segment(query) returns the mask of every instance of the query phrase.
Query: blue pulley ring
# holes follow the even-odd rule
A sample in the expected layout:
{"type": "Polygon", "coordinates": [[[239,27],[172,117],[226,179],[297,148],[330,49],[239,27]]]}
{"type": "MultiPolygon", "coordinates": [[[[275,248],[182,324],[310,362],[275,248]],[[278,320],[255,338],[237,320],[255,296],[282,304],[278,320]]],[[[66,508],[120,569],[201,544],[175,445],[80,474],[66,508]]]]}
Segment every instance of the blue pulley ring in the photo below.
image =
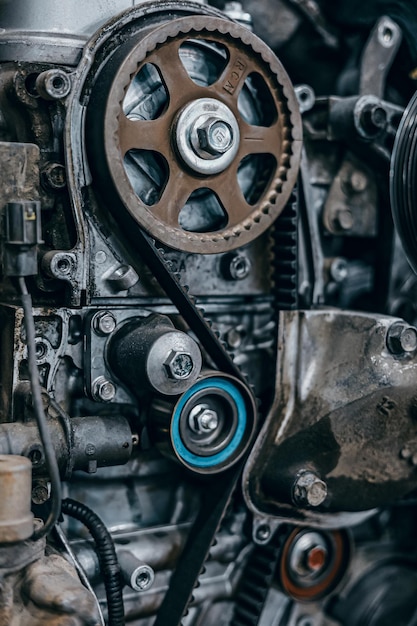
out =
{"type": "Polygon", "coordinates": [[[236,379],[223,375],[213,375],[199,380],[182,395],[173,410],[170,432],[172,448],[177,458],[190,469],[202,473],[214,473],[228,468],[241,457],[248,445],[254,428],[255,416],[255,406],[251,393],[236,379]],[[210,445],[204,437],[193,434],[189,426],[190,413],[200,402],[215,409],[220,413],[218,431],[210,434],[210,445]]]}

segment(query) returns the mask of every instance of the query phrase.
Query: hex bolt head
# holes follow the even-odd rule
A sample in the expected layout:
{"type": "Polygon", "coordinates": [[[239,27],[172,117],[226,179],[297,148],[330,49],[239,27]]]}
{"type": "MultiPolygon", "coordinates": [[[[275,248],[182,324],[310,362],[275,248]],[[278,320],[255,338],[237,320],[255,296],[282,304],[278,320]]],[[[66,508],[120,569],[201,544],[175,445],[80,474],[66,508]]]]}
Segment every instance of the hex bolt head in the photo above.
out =
{"type": "Polygon", "coordinates": [[[195,432],[199,434],[208,433],[213,431],[219,426],[219,418],[217,412],[209,407],[207,404],[198,404],[190,411],[189,418],[189,427],[195,432]]]}
{"type": "Polygon", "coordinates": [[[370,136],[374,136],[378,134],[386,128],[388,119],[387,113],[381,105],[376,103],[367,103],[363,108],[360,114],[360,125],[365,133],[370,136]]]}
{"type": "Polygon", "coordinates": [[[327,496],[327,484],[312,472],[308,471],[303,471],[296,479],[293,486],[293,491],[292,495],[294,503],[298,506],[303,507],[303,506],[318,507],[324,502],[327,496]]]}
{"type": "Polygon", "coordinates": [[[368,185],[368,178],[364,172],[358,170],[354,170],[351,174],[349,180],[350,186],[353,192],[358,193],[365,191],[368,185]]]}
{"type": "Polygon", "coordinates": [[[386,340],[389,351],[393,354],[401,354],[414,352],[417,348],[417,329],[403,322],[396,322],[391,325],[388,331],[386,340]]]}
{"type": "Polygon", "coordinates": [[[200,148],[213,155],[214,157],[225,153],[232,147],[234,140],[232,129],[228,123],[217,118],[211,117],[204,122],[201,126],[197,127],[197,134],[200,148]]]}
{"type": "Polygon", "coordinates": [[[330,275],[333,280],[337,283],[341,283],[345,281],[348,276],[349,271],[348,264],[347,260],[341,257],[337,257],[331,262],[330,269],[330,275]]]}
{"type": "Polygon", "coordinates": [[[182,380],[187,379],[193,373],[194,365],[191,355],[186,352],[182,352],[175,350],[171,350],[171,351],[167,358],[163,364],[169,378],[173,379],[182,380]]]}
{"type": "Polygon", "coordinates": [[[98,335],[105,336],[111,334],[115,329],[117,324],[116,320],[114,316],[111,312],[103,311],[96,314],[93,319],[93,327],[95,331],[98,335]]]}
{"type": "Polygon", "coordinates": [[[93,383],[92,388],[92,394],[95,400],[105,402],[109,402],[113,400],[116,394],[116,388],[114,384],[103,376],[99,376],[93,383]]]}

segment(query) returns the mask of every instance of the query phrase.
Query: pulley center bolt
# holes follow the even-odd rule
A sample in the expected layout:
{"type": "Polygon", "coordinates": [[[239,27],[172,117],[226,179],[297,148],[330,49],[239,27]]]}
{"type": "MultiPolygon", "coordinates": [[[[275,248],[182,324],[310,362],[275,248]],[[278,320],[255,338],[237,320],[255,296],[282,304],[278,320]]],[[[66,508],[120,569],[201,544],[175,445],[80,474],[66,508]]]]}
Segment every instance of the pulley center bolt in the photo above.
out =
{"type": "Polygon", "coordinates": [[[302,577],[308,577],[316,575],[326,567],[329,561],[328,547],[323,536],[317,532],[306,532],[295,540],[290,553],[290,558],[289,565],[293,574],[302,577]]]}
{"type": "Polygon", "coordinates": [[[208,404],[198,404],[190,411],[189,420],[189,427],[195,432],[199,434],[213,432],[218,427],[219,419],[217,412],[209,408],[208,404]]]}
{"type": "Polygon", "coordinates": [[[205,175],[212,175],[224,171],[233,161],[239,149],[240,135],[238,123],[232,111],[223,103],[213,98],[200,98],[189,103],[178,115],[174,129],[174,139],[177,151],[183,162],[195,172],[205,175]]]}
{"type": "Polygon", "coordinates": [[[229,124],[215,118],[210,118],[200,126],[197,126],[197,133],[199,144],[201,149],[206,151],[213,155],[218,155],[223,154],[231,148],[233,144],[233,133],[229,124]]]}

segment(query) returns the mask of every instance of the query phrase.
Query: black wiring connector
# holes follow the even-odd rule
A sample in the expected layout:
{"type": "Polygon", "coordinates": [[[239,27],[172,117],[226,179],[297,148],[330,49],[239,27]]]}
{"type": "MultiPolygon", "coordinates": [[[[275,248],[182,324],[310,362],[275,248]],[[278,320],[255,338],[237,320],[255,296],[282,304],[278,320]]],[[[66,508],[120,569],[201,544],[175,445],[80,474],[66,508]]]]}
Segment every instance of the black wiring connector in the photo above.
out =
{"type": "Polygon", "coordinates": [[[84,524],[89,531],[96,545],[97,551],[106,592],[108,611],[108,620],[109,626],[125,626],[124,612],[123,595],[122,596],[123,585],[121,573],[113,541],[111,536],[101,519],[87,506],[70,498],[66,498],[62,503],[62,513],[69,515],[84,524]]]}

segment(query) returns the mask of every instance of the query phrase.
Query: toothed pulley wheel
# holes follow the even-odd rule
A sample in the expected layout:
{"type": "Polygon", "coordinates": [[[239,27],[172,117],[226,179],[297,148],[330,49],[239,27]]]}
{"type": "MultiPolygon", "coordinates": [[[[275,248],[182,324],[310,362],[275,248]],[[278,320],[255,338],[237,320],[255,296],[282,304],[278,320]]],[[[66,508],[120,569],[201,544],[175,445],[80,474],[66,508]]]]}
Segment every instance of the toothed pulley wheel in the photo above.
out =
{"type": "Polygon", "coordinates": [[[216,17],[197,16],[177,19],[154,28],[147,28],[138,36],[123,43],[108,59],[97,76],[90,102],[87,123],[87,144],[95,183],[106,192],[106,199],[116,218],[126,229],[138,224],[167,246],[190,252],[217,253],[233,249],[249,242],[266,230],[282,211],[294,186],[298,171],[301,147],[301,123],[294,91],[285,70],[270,49],[245,27],[216,17]]]}

